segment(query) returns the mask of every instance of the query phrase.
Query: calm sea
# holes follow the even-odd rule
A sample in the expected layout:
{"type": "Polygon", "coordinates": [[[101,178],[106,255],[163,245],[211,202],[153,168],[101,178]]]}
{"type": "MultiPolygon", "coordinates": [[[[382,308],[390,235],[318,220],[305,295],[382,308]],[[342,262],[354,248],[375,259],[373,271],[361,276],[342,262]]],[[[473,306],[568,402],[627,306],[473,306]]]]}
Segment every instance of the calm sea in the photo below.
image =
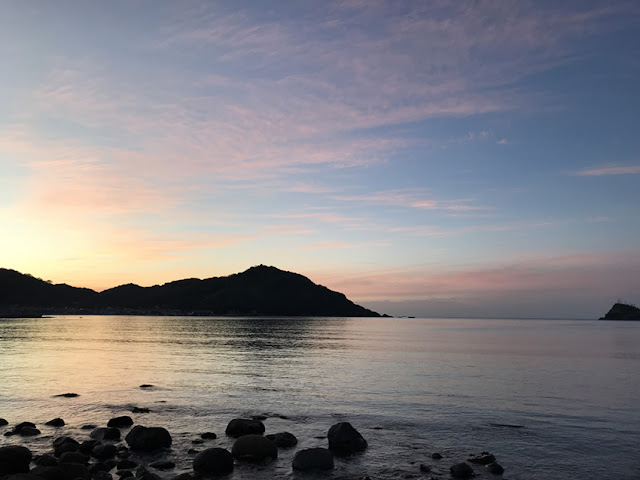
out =
{"type": "MultiPolygon", "coordinates": [[[[30,420],[39,426],[43,435],[27,439],[0,436],[0,444],[23,443],[37,453],[50,450],[51,439],[64,433],[85,440],[89,433],[79,427],[90,423],[104,426],[109,418],[129,413],[139,425],[167,427],[175,440],[168,455],[177,465],[174,471],[160,474],[167,479],[190,469],[193,456],[187,450],[233,445],[223,432],[230,419],[264,414],[267,433],[289,431],[300,439],[297,449],[326,445],[325,433],[334,422],[350,421],[369,442],[369,449],[361,455],[337,462],[333,477],[352,475],[383,479],[430,477],[418,471],[420,462],[433,466],[433,476],[447,478],[449,466],[474,452],[491,451],[505,468],[504,479],[640,479],[640,323],[564,320],[308,318],[191,318],[181,317],[67,316],[36,319],[0,319],[0,415],[12,424],[30,420]],[[219,438],[198,446],[191,443],[207,430],[217,433],[219,438]],[[57,416],[68,424],[58,430],[43,424],[57,416]],[[130,414],[133,406],[150,408],[150,413],[130,414]],[[53,397],[68,392],[79,393],[77,398],[53,397]],[[431,452],[441,452],[443,460],[430,460],[431,452]],[[152,389],[139,389],[140,384],[154,384],[152,389]]],[[[281,450],[279,460],[267,466],[238,466],[231,478],[300,478],[290,472],[294,450],[281,450]]],[[[481,478],[493,478],[482,466],[476,468],[481,478]]]]}

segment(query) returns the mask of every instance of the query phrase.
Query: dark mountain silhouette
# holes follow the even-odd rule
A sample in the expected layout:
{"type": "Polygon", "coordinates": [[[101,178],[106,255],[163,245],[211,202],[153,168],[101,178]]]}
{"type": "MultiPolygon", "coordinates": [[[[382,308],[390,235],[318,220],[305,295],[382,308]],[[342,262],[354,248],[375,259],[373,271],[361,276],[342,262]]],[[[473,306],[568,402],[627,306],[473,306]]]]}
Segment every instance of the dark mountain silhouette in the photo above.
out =
{"type": "Polygon", "coordinates": [[[0,269],[0,316],[3,311],[14,316],[21,312],[102,314],[106,313],[119,314],[246,315],[315,316],[380,316],[377,313],[355,304],[344,295],[314,283],[304,276],[272,267],[260,265],[230,276],[205,279],[185,279],[151,287],[143,287],[132,284],[123,285],[98,293],[92,290],[72,287],[64,284],[55,285],[12,270],[0,269]]]}
{"type": "Polygon", "coordinates": [[[599,320],[640,320],[640,309],[634,305],[627,304],[618,302],[614,304],[607,314],[599,320]]]}

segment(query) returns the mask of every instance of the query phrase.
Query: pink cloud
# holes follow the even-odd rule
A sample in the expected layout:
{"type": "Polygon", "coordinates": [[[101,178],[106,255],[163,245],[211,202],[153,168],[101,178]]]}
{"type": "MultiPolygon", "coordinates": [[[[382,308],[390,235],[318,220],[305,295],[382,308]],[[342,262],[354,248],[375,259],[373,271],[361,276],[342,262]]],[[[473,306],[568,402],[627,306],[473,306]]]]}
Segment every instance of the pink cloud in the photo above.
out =
{"type": "Polygon", "coordinates": [[[619,175],[623,175],[640,174],[640,165],[632,165],[622,166],[611,165],[588,169],[587,169],[576,172],[576,175],[581,176],[600,176],[619,175]]]}

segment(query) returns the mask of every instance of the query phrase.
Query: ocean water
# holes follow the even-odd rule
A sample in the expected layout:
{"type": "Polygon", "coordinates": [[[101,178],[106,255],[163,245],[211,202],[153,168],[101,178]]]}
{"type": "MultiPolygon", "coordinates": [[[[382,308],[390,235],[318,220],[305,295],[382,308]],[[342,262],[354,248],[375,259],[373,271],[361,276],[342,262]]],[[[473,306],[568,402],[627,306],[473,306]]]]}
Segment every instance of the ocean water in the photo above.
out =
{"type": "MultiPolygon", "coordinates": [[[[328,427],[339,421],[349,421],[368,440],[369,448],[362,454],[336,461],[336,470],[322,478],[350,476],[380,479],[448,477],[448,467],[475,452],[490,451],[505,468],[504,479],[640,479],[640,322],[551,320],[332,318],[195,318],[183,317],[61,316],[36,319],[0,319],[0,415],[11,423],[0,429],[0,444],[22,443],[37,453],[49,452],[52,439],[64,434],[83,441],[90,431],[79,429],[84,423],[104,426],[111,417],[129,414],[138,425],[167,427],[173,438],[172,449],[162,455],[176,463],[174,471],[157,473],[168,479],[190,470],[193,457],[187,450],[220,446],[230,449],[233,442],[223,432],[232,418],[266,414],[266,433],[289,431],[299,439],[297,448],[280,451],[278,460],[266,465],[237,465],[230,478],[303,478],[291,470],[291,459],[298,449],[325,445],[328,427]],[[36,422],[43,434],[29,439],[1,435],[20,421],[36,422]],[[218,434],[218,438],[196,446],[192,441],[208,430],[218,434]],[[44,422],[60,416],[68,424],[61,428],[45,427],[44,422]],[[148,407],[151,413],[131,414],[132,406],[148,407]],[[431,475],[419,472],[420,462],[433,466],[431,475]],[[80,394],[76,399],[53,396],[69,392],[80,394]],[[430,460],[432,451],[442,453],[443,460],[430,460]],[[154,384],[152,389],[140,389],[140,384],[154,384]]],[[[479,478],[496,478],[480,465],[476,467],[479,478]]],[[[148,463],[157,457],[145,456],[139,459],[148,463]]]]}

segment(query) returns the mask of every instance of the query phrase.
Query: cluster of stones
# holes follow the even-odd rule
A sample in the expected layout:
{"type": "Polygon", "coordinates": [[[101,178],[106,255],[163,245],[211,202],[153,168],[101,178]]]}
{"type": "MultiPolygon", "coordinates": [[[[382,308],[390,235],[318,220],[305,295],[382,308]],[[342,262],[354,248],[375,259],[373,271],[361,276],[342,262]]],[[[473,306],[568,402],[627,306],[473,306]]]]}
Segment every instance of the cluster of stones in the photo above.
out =
{"type": "MultiPolygon", "coordinates": [[[[132,427],[133,421],[128,415],[110,419],[106,427],[84,426],[92,429],[89,440],[79,442],[68,436],[60,436],[53,441],[53,452],[33,458],[32,452],[26,447],[16,445],[0,447],[0,480],[114,480],[110,471],[115,470],[117,479],[161,480],[161,477],[131,459],[131,452],[156,452],[171,447],[172,437],[164,427],[147,427],[136,425],[128,432],[124,439],[128,446],[114,444],[122,439],[120,429],[132,427]],[[30,469],[32,462],[37,466],[30,469]]],[[[193,473],[179,475],[173,480],[190,480],[195,477],[224,475],[233,472],[234,462],[266,463],[278,459],[278,449],[295,447],[299,441],[289,431],[265,435],[265,426],[259,419],[237,419],[230,420],[225,431],[227,436],[236,439],[230,451],[223,448],[208,448],[199,452],[194,451],[193,473]]],[[[366,449],[368,443],[348,421],[332,425],[327,434],[328,448],[308,448],[297,451],[293,457],[292,470],[304,472],[325,471],[334,469],[334,457],[346,457],[366,449]]],[[[488,451],[469,456],[467,462],[483,466],[492,474],[501,475],[505,470],[488,451]]],[[[41,434],[35,424],[22,421],[4,435],[31,436],[41,434]]],[[[450,466],[450,476],[463,480],[477,475],[466,461],[450,466]]],[[[166,460],[153,462],[147,466],[159,470],[174,469],[174,463],[166,460]]],[[[202,443],[207,439],[216,439],[216,433],[206,432],[195,443],[202,443]]],[[[54,427],[64,425],[64,421],[58,418],[46,423],[54,427]]],[[[421,472],[431,472],[430,465],[420,464],[421,472]]],[[[443,459],[441,454],[435,453],[430,456],[434,460],[443,459]]],[[[8,425],[7,421],[0,417],[0,426],[8,425]]]]}
{"type": "MultiPolygon", "coordinates": [[[[501,475],[504,473],[504,469],[496,460],[495,456],[488,452],[482,452],[479,454],[471,454],[466,461],[471,463],[484,466],[491,473],[495,475],[501,475]]],[[[452,477],[460,479],[466,479],[475,476],[475,473],[472,467],[466,462],[461,462],[450,467],[450,473],[452,477]]]]}
{"type": "MultiPolygon", "coordinates": [[[[114,480],[110,472],[115,469],[118,479],[161,480],[159,476],[131,459],[131,452],[154,452],[171,447],[172,437],[164,427],[133,426],[124,439],[128,446],[114,444],[122,439],[120,429],[132,427],[133,421],[128,415],[110,419],[106,427],[94,427],[88,440],[80,442],[68,436],[60,436],[53,441],[53,453],[34,457],[28,448],[15,445],[0,447],[0,480],[114,480]],[[36,466],[31,468],[33,462],[36,466]]],[[[197,453],[193,461],[193,474],[197,477],[228,474],[233,470],[235,462],[267,463],[278,458],[278,448],[293,448],[298,442],[295,436],[287,431],[264,436],[265,425],[259,420],[238,418],[230,421],[224,433],[235,439],[231,452],[223,448],[209,448],[197,453]]],[[[348,456],[367,448],[367,442],[357,430],[347,422],[334,424],[328,431],[328,448],[311,448],[298,451],[293,458],[292,469],[304,472],[330,470],[334,468],[334,456],[348,456]]],[[[29,436],[40,434],[35,424],[24,421],[5,434],[29,436]]],[[[159,461],[149,464],[153,468],[162,470],[174,468],[173,461],[159,461]]],[[[217,438],[214,433],[208,432],[201,435],[203,439],[217,438]]],[[[192,478],[192,474],[182,474],[175,478],[181,480],[192,478]]],[[[50,426],[64,426],[62,419],[56,419],[50,426]]],[[[9,424],[5,420],[0,419],[0,426],[9,424]]]]}

